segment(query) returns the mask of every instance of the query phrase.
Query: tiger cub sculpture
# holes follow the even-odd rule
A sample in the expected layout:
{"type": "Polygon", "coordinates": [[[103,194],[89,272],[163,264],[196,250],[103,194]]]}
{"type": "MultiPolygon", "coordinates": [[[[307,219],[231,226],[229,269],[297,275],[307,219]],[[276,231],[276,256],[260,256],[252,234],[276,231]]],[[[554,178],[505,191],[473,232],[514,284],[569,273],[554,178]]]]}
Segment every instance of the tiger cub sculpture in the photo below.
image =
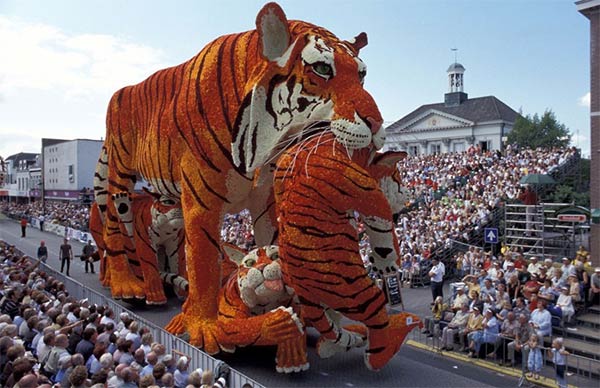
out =
{"type": "Polygon", "coordinates": [[[273,243],[277,226],[272,208],[272,176],[269,168],[261,169],[263,186],[255,187],[254,172],[264,166],[269,166],[282,150],[294,141],[311,133],[326,131],[332,133],[348,152],[371,146],[379,148],[384,144],[383,120],[374,99],[363,87],[367,69],[358,52],[368,43],[364,32],[349,41],[342,40],[326,29],[303,21],[288,21],[282,9],[276,3],[268,3],[257,13],[255,30],[219,37],[186,62],[157,72],[138,84],[122,88],[114,94],[108,106],[105,142],[98,161],[94,182],[95,196],[107,255],[111,292],[114,298],[145,297],[144,285],[135,275],[123,246],[127,245],[129,237],[121,232],[112,195],[122,191],[132,194],[138,176],[150,183],[157,193],[181,201],[184,221],[189,294],[180,313],[165,328],[173,334],[189,333],[191,343],[211,354],[219,350],[215,337],[220,270],[218,260],[220,256],[219,233],[224,214],[250,209],[255,225],[255,235],[258,246],[273,243]]]}
{"type": "Polygon", "coordinates": [[[388,316],[385,295],[368,275],[359,252],[357,232],[350,221],[352,211],[360,212],[373,248],[370,260],[374,269],[380,273],[390,273],[397,270],[399,255],[398,241],[393,229],[392,212],[399,211],[405,200],[396,163],[407,154],[390,152],[378,155],[366,150],[355,151],[351,157],[334,137],[326,133],[304,141],[286,151],[277,162],[274,185],[279,227],[279,247],[285,282],[294,288],[301,305],[303,319],[322,334],[319,353],[332,353],[331,348],[351,348],[364,344],[364,336],[339,327],[337,313],[367,326],[367,345],[365,363],[369,369],[380,370],[399,349],[406,335],[421,322],[419,318],[407,313],[388,316]],[[381,180],[387,196],[380,187],[381,180]]]}
{"type": "Polygon", "coordinates": [[[276,370],[283,373],[300,372],[309,368],[306,351],[306,340],[303,325],[297,314],[298,306],[294,300],[295,292],[283,282],[277,246],[269,246],[258,248],[247,253],[234,245],[223,243],[223,249],[227,258],[237,264],[237,268],[230,274],[219,293],[219,302],[217,326],[219,330],[219,344],[222,350],[232,352],[239,346],[254,345],[258,346],[277,345],[276,370]]]}
{"type": "MultiPolygon", "coordinates": [[[[167,300],[164,290],[163,282],[172,286],[176,294],[183,299],[188,292],[188,283],[185,278],[184,241],[183,218],[180,203],[171,199],[148,190],[144,188],[145,193],[131,195],[125,192],[113,194],[112,199],[125,233],[134,245],[134,252],[128,252],[129,260],[140,266],[142,275],[147,304],[165,304],[167,300]]],[[[110,262],[106,262],[105,266],[110,266],[110,262]]]]}

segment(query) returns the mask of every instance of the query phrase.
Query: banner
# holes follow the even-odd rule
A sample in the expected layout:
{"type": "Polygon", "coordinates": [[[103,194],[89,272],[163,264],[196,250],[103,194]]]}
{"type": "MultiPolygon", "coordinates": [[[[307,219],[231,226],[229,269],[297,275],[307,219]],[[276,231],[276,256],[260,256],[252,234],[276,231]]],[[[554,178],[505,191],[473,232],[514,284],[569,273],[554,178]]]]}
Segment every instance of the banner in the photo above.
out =
{"type": "MultiPolygon", "coordinates": [[[[84,244],[91,240],[94,246],[96,246],[95,242],[89,232],[85,232],[75,229],[52,223],[44,222],[44,231],[48,232],[71,239],[77,240],[84,244]]],[[[30,222],[33,227],[39,228],[39,222],[37,218],[32,217],[30,222]]]]}

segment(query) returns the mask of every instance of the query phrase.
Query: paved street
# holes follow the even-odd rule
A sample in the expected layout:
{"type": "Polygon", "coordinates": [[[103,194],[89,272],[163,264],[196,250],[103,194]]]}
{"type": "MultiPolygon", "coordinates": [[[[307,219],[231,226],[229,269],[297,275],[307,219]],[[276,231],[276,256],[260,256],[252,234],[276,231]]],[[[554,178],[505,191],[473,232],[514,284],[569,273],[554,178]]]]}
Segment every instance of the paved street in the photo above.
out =
{"type": "MultiPolygon", "coordinates": [[[[468,363],[452,360],[405,345],[384,369],[378,373],[370,372],[363,364],[362,351],[357,350],[326,360],[318,359],[313,348],[309,348],[310,370],[302,374],[282,375],[274,371],[274,351],[270,349],[254,348],[242,349],[233,355],[226,355],[222,358],[235,368],[269,387],[417,387],[516,387],[516,379],[472,366],[468,363]]],[[[27,254],[34,256],[40,241],[45,240],[49,250],[48,265],[59,269],[58,248],[63,240],[58,236],[28,227],[26,239],[20,238],[20,226],[14,221],[5,219],[0,214],[0,239],[13,244],[27,254]]],[[[171,298],[167,306],[155,308],[123,303],[127,308],[159,325],[165,325],[180,309],[180,302],[175,298],[171,298]]],[[[409,289],[402,289],[406,310],[421,315],[428,311],[431,296],[429,288],[409,289]]],[[[106,295],[108,291],[100,286],[97,275],[85,274],[83,263],[77,259],[72,262],[70,273],[74,279],[106,295]]],[[[83,245],[76,241],[70,241],[75,254],[80,254],[83,245]]],[[[317,338],[313,331],[309,331],[309,346],[313,345],[317,338]]]]}

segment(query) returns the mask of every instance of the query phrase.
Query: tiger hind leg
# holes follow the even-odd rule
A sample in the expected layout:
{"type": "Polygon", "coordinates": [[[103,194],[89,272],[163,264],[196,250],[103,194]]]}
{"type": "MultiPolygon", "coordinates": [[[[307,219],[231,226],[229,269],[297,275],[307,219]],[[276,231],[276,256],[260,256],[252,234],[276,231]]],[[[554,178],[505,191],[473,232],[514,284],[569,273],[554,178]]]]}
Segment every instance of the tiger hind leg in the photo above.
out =
{"type": "Polygon", "coordinates": [[[417,327],[424,327],[419,317],[409,313],[404,312],[389,317],[388,325],[382,328],[369,328],[369,348],[365,353],[365,364],[371,370],[377,371],[384,367],[389,361],[398,351],[410,331],[417,327]]]}
{"type": "MultiPolygon", "coordinates": [[[[117,209],[113,203],[113,198],[109,196],[106,210],[104,240],[106,244],[107,264],[107,268],[112,296],[117,299],[124,298],[136,298],[141,299],[145,297],[143,281],[136,276],[132,267],[140,268],[135,256],[135,248],[126,226],[121,221],[117,209]],[[130,263],[129,258],[136,259],[130,263]]],[[[131,188],[132,192],[135,179],[135,175],[128,175],[118,171],[118,167],[110,162],[116,158],[109,158],[109,192],[121,192],[122,190],[113,190],[117,188],[131,188]]]]}
{"type": "Polygon", "coordinates": [[[324,336],[321,336],[318,341],[316,347],[317,353],[320,358],[329,358],[340,352],[346,352],[354,348],[361,347],[366,344],[367,334],[367,328],[363,325],[348,325],[342,326],[341,323],[342,314],[332,309],[325,309],[325,315],[329,322],[333,323],[336,332],[338,333],[335,340],[329,339],[324,336]]]}

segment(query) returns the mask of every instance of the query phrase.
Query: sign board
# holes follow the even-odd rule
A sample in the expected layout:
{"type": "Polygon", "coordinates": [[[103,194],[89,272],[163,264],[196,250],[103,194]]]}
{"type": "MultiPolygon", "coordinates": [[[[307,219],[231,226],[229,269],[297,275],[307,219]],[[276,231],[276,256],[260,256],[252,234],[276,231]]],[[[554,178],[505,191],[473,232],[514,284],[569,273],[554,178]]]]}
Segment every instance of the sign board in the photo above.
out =
{"type": "Polygon", "coordinates": [[[484,231],[484,237],[485,243],[496,244],[498,243],[498,228],[485,228],[484,231]]]}
{"type": "Polygon", "coordinates": [[[581,223],[586,222],[587,218],[586,215],[582,214],[561,214],[557,216],[557,220],[564,222],[577,222],[581,223]]]}
{"type": "Polygon", "coordinates": [[[400,286],[401,284],[398,272],[390,275],[384,275],[384,285],[388,303],[390,306],[403,305],[400,286]]]}

